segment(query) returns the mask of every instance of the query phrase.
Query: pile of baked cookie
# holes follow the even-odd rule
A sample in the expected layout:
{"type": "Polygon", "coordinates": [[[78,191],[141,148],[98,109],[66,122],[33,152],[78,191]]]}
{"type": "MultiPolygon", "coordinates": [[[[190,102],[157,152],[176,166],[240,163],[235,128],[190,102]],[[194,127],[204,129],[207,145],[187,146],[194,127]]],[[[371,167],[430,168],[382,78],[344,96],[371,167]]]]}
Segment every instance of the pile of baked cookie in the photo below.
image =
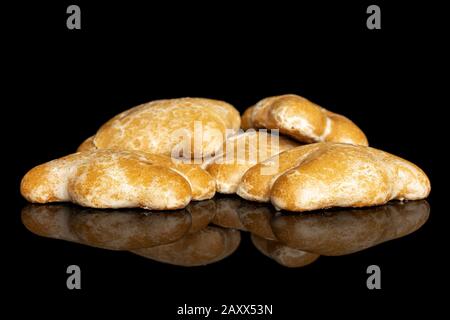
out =
{"type": "Polygon", "coordinates": [[[83,142],[76,153],[40,165],[27,172],[21,183],[21,193],[28,201],[36,203],[69,202],[91,208],[142,208],[154,210],[170,210],[184,208],[193,200],[198,201],[212,198],[215,193],[236,194],[245,199],[260,202],[271,202],[275,208],[290,211],[306,211],[334,207],[359,207],[380,205],[394,199],[413,200],[426,198],[430,191],[430,183],[425,173],[415,165],[394,155],[369,147],[365,134],[348,118],[331,112],[298,95],[284,95],[263,99],[245,111],[242,118],[237,110],[226,102],[200,98],[185,98],[153,101],[122,112],[104,124],[94,135],[83,142]]]}

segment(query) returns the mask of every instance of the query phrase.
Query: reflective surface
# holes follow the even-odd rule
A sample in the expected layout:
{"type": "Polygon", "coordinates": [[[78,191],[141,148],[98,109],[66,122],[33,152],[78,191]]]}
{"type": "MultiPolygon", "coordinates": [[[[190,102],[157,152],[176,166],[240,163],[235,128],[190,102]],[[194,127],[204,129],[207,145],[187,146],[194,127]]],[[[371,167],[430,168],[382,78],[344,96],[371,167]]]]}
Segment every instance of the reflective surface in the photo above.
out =
{"type": "Polygon", "coordinates": [[[151,211],[138,209],[120,210],[102,210],[86,208],[65,204],[40,205],[28,204],[22,210],[22,222],[29,231],[40,236],[74,242],[104,249],[129,251],[140,256],[160,262],[181,266],[194,266],[205,265],[220,261],[232,255],[238,248],[242,237],[249,233],[255,249],[279,264],[288,267],[300,267],[310,264],[318,259],[320,255],[333,256],[344,255],[357,252],[391,240],[405,236],[419,229],[428,220],[430,209],[426,200],[406,202],[392,202],[383,206],[361,209],[337,209],[300,213],[277,212],[272,206],[247,201],[237,197],[217,197],[211,200],[192,203],[183,210],[169,211],[151,211]]]}

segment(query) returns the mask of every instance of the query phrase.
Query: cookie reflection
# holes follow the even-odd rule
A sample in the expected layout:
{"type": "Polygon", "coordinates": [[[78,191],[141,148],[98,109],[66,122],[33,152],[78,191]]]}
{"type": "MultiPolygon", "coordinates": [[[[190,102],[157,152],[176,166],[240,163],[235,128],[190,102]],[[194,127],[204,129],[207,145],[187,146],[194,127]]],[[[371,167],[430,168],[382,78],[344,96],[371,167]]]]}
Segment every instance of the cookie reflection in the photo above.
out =
{"type": "Polygon", "coordinates": [[[303,251],[289,247],[280,243],[280,242],[268,240],[260,237],[252,233],[251,239],[255,247],[262,253],[268,257],[274,260],[283,266],[293,268],[306,266],[306,265],[310,264],[318,259],[320,255],[303,251]]]}
{"type": "Polygon", "coordinates": [[[245,229],[253,234],[265,239],[275,241],[277,240],[272,230],[271,221],[275,214],[276,214],[276,210],[271,206],[264,204],[243,200],[240,207],[236,210],[241,223],[245,229]]]}
{"type": "Polygon", "coordinates": [[[185,210],[175,211],[168,213],[157,212],[145,213],[136,210],[106,211],[101,211],[93,209],[89,209],[72,215],[70,221],[70,228],[74,235],[76,235],[81,242],[88,245],[111,250],[130,250],[140,248],[156,246],[178,240],[188,232],[191,226],[191,216],[185,210]]]}
{"type": "Polygon", "coordinates": [[[73,207],[69,205],[47,205],[29,204],[23,208],[21,214],[21,218],[22,222],[27,229],[33,233],[40,236],[70,241],[73,242],[80,242],[77,236],[72,233],[70,226],[70,220],[72,215],[73,207]]]}
{"type": "Polygon", "coordinates": [[[148,211],[139,209],[121,210],[109,210],[89,209],[68,205],[27,205],[22,211],[22,222],[28,230],[38,235],[51,238],[66,240],[111,250],[129,250],[154,246],[173,242],[181,238],[190,230],[192,223],[191,216],[187,210],[179,210],[167,212],[148,211]]]}
{"type": "Polygon", "coordinates": [[[207,201],[191,202],[185,209],[190,213],[191,217],[191,222],[192,220],[191,227],[188,233],[195,233],[201,230],[210,224],[216,214],[216,204],[215,200],[205,200],[207,201]]]}
{"type": "Polygon", "coordinates": [[[290,247],[322,255],[335,256],[348,254],[363,250],[387,241],[405,236],[419,229],[428,220],[430,209],[426,200],[406,202],[393,202],[386,205],[371,208],[361,209],[322,211],[300,214],[278,214],[273,218],[271,223],[274,234],[279,241],[290,247]]]}
{"type": "Polygon", "coordinates": [[[153,260],[181,266],[194,266],[205,265],[219,261],[229,256],[238,248],[241,237],[240,231],[250,232],[252,241],[257,250],[282,265],[288,267],[301,267],[314,262],[320,255],[335,256],[348,254],[363,250],[387,241],[405,236],[420,228],[428,219],[430,209],[427,201],[392,202],[382,206],[362,209],[319,210],[307,213],[296,213],[278,212],[270,205],[252,202],[235,197],[217,197],[207,201],[192,202],[185,209],[172,211],[153,211],[138,209],[105,210],[84,208],[72,205],[57,204],[47,205],[30,204],[22,209],[22,222],[28,230],[40,236],[65,240],[111,250],[126,250],[153,260]]]}
{"type": "Polygon", "coordinates": [[[234,229],[227,229],[211,226],[209,226],[195,233],[186,235],[181,239],[173,243],[155,247],[136,250],[131,252],[147,258],[161,262],[167,263],[180,266],[198,266],[210,264],[221,260],[232,254],[238,247],[241,239],[239,231],[234,229]]]}
{"type": "Polygon", "coordinates": [[[240,219],[238,214],[238,210],[244,201],[242,198],[236,197],[223,197],[217,196],[219,197],[215,198],[216,210],[212,223],[218,226],[225,228],[232,228],[237,229],[243,231],[247,231],[240,219]]]}

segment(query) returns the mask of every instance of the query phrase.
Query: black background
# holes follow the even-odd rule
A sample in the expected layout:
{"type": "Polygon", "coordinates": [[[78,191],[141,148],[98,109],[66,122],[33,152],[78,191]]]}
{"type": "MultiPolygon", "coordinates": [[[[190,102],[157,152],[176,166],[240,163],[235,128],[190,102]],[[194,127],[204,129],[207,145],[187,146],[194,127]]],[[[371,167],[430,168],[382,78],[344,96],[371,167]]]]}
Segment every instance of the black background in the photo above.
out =
{"type": "Polygon", "coordinates": [[[178,305],[187,304],[218,306],[222,304],[273,304],[275,316],[317,314],[375,316],[393,312],[399,315],[414,314],[420,310],[434,311],[440,306],[438,289],[445,289],[448,278],[444,238],[446,208],[440,200],[445,172],[437,169],[446,147],[445,111],[449,102],[439,96],[448,89],[444,45],[445,41],[443,9],[436,5],[405,3],[390,4],[377,1],[382,10],[382,30],[366,29],[366,7],[373,2],[294,4],[280,2],[237,4],[223,1],[205,2],[154,2],[150,4],[73,1],[81,7],[82,30],[66,30],[66,10],[69,2],[18,4],[4,10],[5,78],[3,88],[9,102],[3,106],[4,150],[8,151],[6,207],[4,214],[6,220],[4,250],[8,257],[2,263],[6,269],[4,275],[10,299],[26,302],[29,307],[15,309],[48,316],[61,316],[60,306],[72,315],[84,312],[89,307],[99,312],[145,311],[148,318],[173,318],[178,305]],[[19,195],[19,180],[27,170],[38,164],[72,152],[104,122],[122,110],[153,99],[195,96],[223,99],[242,111],[263,97],[285,93],[296,93],[350,118],[364,130],[371,145],[408,159],[423,168],[432,181],[431,216],[425,227],[410,236],[352,255],[340,257],[322,257],[307,268],[286,269],[257,252],[245,235],[240,249],[230,258],[206,267],[183,268],[161,264],[129,254],[96,249],[34,236],[20,224],[20,211],[25,202],[19,195]],[[82,291],[70,291],[65,288],[66,266],[77,263],[82,269],[82,291]],[[372,264],[380,265],[382,272],[382,291],[369,291],[366,287],[366,267],[372,264]]]}

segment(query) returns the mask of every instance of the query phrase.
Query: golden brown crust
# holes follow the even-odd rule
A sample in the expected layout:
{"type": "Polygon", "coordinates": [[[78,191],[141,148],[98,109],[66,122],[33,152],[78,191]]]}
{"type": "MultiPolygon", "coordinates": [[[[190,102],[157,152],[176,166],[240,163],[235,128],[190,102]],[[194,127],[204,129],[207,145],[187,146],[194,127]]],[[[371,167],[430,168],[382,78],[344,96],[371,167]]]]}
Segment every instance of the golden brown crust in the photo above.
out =
{"type": "Polygon", "coordinates": [[[368,146],[368,142],[363,132],[351,121],[345,117],[331,112],[321,107],[302,97],[291,94],[276,96],[263,99],[256,104],[245,111],[242,118],[243,128],[256,128],[279,129],[281,134],[285,134],[302,142],[311,143],[324,141],[345,143],[368,146]]]}
{"type": "Polygon", "coordinates": [[[248,200],[262,202],[270,202],[270,190],[274,181],[278,178],[278,176],[287,170],[293,168],[297,163],[301,163],[305,158],[320,148],[320,144],[308,144],[310,145],[305,145],[300,148],[295,148],[291,149],[291,152],[283,152],[271,158],[257,164],[247,170],[237,188],[237,194],[243,198],[248,200]]]}
{"type": "Polygon", "coordinates": [[[222,148],[223,152],[203,164],[203,166],[209,172],[216,182],[216,190],[221,193],[228,194],[235,193],[242,177],[247,170],[258,163],[285,150],[298,146],[298,143],[287,138],[275,135],[265,132],[248,131],[227,139],[222,148]]]}
{"type": "Polygon", "coordinates": [[[89,138],[80,146],[78,150],[107,149],[142,151],[157,154],[182,156],[186,158],[196,157],[201,158],[214,154],[215,150],[219,149],[227,136],[236,133],[240,126],[240,119],[239,112],[231,105],[223,101],[200,98],[181,98],[177,99],[158,100],[143,104],[122,112],[104,124],[97,132],[93,139],[89,138]]]}
{"type": "Polygon", "coordinates": [[[254,108],[255,107],[250,107],[246,109],[241,118],[241,125],[242,129],[246,130],[252,128],[253,128],[252,119],[252,115],[254,108]]]}
{"type": "Polygon", "coordinates": [[[413,200],[426,198],[430,191],[430,183],[425,173],[415,165],[405,160],[374,148],[336,143],[317,143],[290,149],[255,166],[246,172],[238,189],[238,194],[245,199],[266,202],[270,200],[276,208],[292,211],[305,211],[333,207],[358,207],[378,205],[383,204],[393,199],[405,200],[413,200]],[[263,170],[272,174],[262,174],[263,170]]]}
{"type": "Polygon", "coordinates": [[[82,144],[77,148],[77,152],[93,151],[98,149],[97,148],[94,143],[94,137],[96,136],[92,136],[83,141],[82,144]]]}
{"type": "Polygon", "coordinates": [[[202,169],[197,165],[189,165],[178,162],[174,162],[168,157],[140,152],[101,150],[87,152],[79,152],[38,166],[30,170],[23,178],[21,184],[21,193],[28,201],[39,203],[70,201],[87,207],[102,208],[140,207],[157,210],[176,209],[185,207],[192,198],[199,200],[210,198],[214,195],[214,182],[207,172],[202,169]]]}
{"type": "Polygon", "coordinates": [[[153,159],[159,158],[158,165],[165,165],[169,166],[174,170],[185,177],[190,183],[192,191],[192,200],[205,200],[210,199],[214,196],[215,192],[215,182],[213,178],[206,170],[202,169],[200,165],[194,164],[187,164],[165,156],[157,155],[149,155],[146,157],[150,157],[153,159]]]}
{"type": "Polygon", "coordinates": [[[331,121],[331,127],[329,133],[326,137],[324,141],[329,142],[346,143],[358,145],[368,146],[368,142],[366,137],[364,133],[350,120],[344,116],[340,115],[327,111],[326,113],[331,121]]]}

